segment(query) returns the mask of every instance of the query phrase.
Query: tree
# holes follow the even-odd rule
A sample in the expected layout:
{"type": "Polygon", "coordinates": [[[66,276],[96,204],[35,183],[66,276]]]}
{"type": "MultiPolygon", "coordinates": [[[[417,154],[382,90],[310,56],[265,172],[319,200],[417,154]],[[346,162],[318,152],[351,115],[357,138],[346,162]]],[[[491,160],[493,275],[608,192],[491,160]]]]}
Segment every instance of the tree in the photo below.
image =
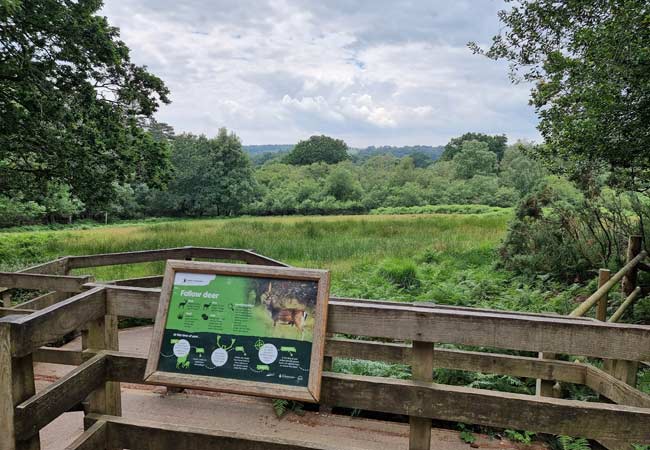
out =
{"type": "Polygon", "coordinates": [[[361,186],[350,171],[343,167],[337,167],[328,175],[326,182],[326,194],[333,196],[337,200],[341,201],[350,200],[358,200],[361,198],[362,192],[361,186]]]}
{"type": "Polygon", "coordinates": [[[487,144],[489,151],[493,152],[496,156],[498,161],[500,161],[506,149],[507,143],[507,137],[504,135],[496,135],[492,136],[480,133],[468,132],[459,137],[451,139],[444,149],[441,159],[446,160],[452,160],[462,149],[464,143],[468,141],[478,141],[487,144]]]}
{"type": "Polygon", "coordinates": [[[477,175],[492,175],[496,173],[496,155],[490,151],[487,143],[476,141],[466,141],[463,144],[460,152],[454,156],[453,162],[455,169],[455,174],[457,178],[464,179],[469,179],[477,175]]]}
{"type": "Polygon", "coordinates": [[[69,186],[71,195],[88,204],[98,205],[110,201],[115,182],[145,181],[153,185],[162,185],[166,180],[168,168],[168,144],[157,142],[138,125],[143,117],[151,117],[161,102],[169,103],[168,90],[159,78],[131,62],[128,47],[119,38],[119,30],[109,25],[106,18],[95,15],[102,5],[100,0],[63,1],[59,0],[1,0],[0,5],[0,194],[31,201],[46,193],[49,185],[69,186]]]}
{"type": "Polygon", "coordinates": [[[647,127],[650,122],[650,70],[648,51],[650,47],[650,8],[647,0],[572,0],[559,2],[551,0],[507,0],[513,7],[498,14],[504,27],[486,51],[470,42],[471,49],[492,58],[510,61],[512,79],[532,82],[531,100],[540,118],[539,129],[546,143],[537,152],[554,168],[576,175],[595,168],[609,167],[613,172],[610,182],[636,189],[646,189],[650,184],[650,134],[647,127]]]}
{"type": "Polygon", "coordinates": [[[174,169],[174,175],[165,194],[168,198],[163,203],[176,214],[187,215],[231,215],[237,213],[254,199],[255,187],[250,160],[243,150],[239,138],[233,134],[229,134],[223,127],[215,138],[210,139],[205,136],[197,136],[190,134],[183,134],[175,138],[173,142],[172,162],[174,169]]]}
{"type": "Polygon", "coordinates": [[[300,141],[285,157],[285,161],[290,164],[297,165],[306,165],[318,162],[323,162],[329,164],[335,164],[348,159],[348,146],[344,141],[323,135],[319,136],[312,136],[307,140],[300,141]]]}

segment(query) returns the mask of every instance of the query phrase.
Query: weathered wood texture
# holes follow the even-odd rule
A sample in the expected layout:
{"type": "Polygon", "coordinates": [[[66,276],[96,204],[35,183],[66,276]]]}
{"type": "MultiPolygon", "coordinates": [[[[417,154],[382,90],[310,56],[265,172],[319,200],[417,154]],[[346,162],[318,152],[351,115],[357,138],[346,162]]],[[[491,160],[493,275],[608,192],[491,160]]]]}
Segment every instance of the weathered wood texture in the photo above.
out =
{"type": "MultiPolygon", "coordinates": [[[[82,338],[82,348],[85,350],[119,350],[118,329],[118,318],[114,315],[105,315],[87,324],[87,329],[83,331],[82,338]]],[[[110,381],[106,381],[89,396],[88,403],[88,411],[113,415],[121,415],[121,392],[119,383],[110,381]]]]}
{"type": "MultiPolygon", "coordinates": [[[[433,381],[433,371],[434,351],[433,344],[426,342],[414,341],[412,346],[411,357],[412,379],[426,383],[433,381]]],[[[424,417],[418,417],[412,415],[409,419],[410,430],[409,431],[409,450],[430,450],[431,434],[432,423],[431,419],[424,417]]]]}
{"type": "Polygon", "coordinates": [[[51,275],[26,273],[4,272],[0,272],[0,285],[11,288],[16,288],[40,290],[50,290],[64,292],[80,292],[84,290],[83,285],[90,281],[91,277],[87,276],[81,276],[51,275]]]}
{"type": "MultiPolygon", "coordinates": [[[[650,326],[612,324],[579,318],[559,318],[543,316],[492,312],[488,313],[460,310],[450,310],[406,305],[369,302],[361,303],[329,300],[328,332],[363,336],[489,347],[516,350],[531,351],[634,360],[650,360],[650,326]]],[[[136,288],[105,286],[107,291],[108,308],[112,315],[154,319],[158,308],[159,289],[136,288]]]]}
{"type": "Polygon", "coordinates": [[[106,358],[102,353],[89,360],[24,402],[18,405],[16,409],[16,435],[27,437],[36,435],[38,431],[57,417],[82,401],[94,390],[103,385],[107,375],[107,367],[106,358]]]}
{"type": "MultiPolygon", "coordinates": [[[[598,439],[612,439],[624,437],[632,441],[641,443],[650,442],[650,409],[599,403],[590,403],[499,392],[403,380],[324,373],[320,400],[326,404],[406,415],[508,428],[526,429],[555,434],[577,435],[598,439]]],[[[142,383],[147,358],[121,353],[107,352],[109,378],[124,382],[142,383]]],[[[593,382],[593,386],[598,386],[598,382],[593,382]]]]}
{"type": "Polygon", "coordinates": [[[55,304],[65,299],[69,298],[73,294],[66,292],[61,292],[53,291],[48,293],[44,294],[22,303],[16,306],[16,308],[36,310],[40,310],[55,304]]]}
{"type": "Polygon", "coordinates": [[[80,436],[71,443],[65,450],[107,450],[107,437],[108,439],[107,430],[108,428],[106,422],[102,421],[97,421],[80,436]]]}
{"type": "Polygon", "coordinates": [[[28,355],[43,345],[57,341],[67,334],[82,327],[87,323],[106,315],[106,296],[103,287],[96,287],[46,308],[35,312],[29,315],[14,319],[10,322],[12,330],[12,355],[17,357],[28,355]]]}
{"type": "MultiPolygon", "coordinates": [[[[340,446],[332,445],[321,446],[302,441],[297,441],[276,437],[266,437],[262,439],[259,435],[239,433],[235,433],[229,430],[207,429],[181,425],[163,424],[149,421],[127,418],[99,415],[91,415],[87,418],[100,422],[105,422],[108,426],[107,448],[136,448],[140,450],[211,450],[215,449],[224,450],[341,450],[340,446]]],[[[353,447],[345,450],[355,450],[353,447]]]]}
{"type": "Polygon", "coordinates": [[[169,259],[183,259],[189,256],[191,251],[189,247],[178,248],[129,252],[100,254],[83,256],[70,256],[68,259],[68,268],[71,269],[104,266],[127,264],[132,264],[145,262],[162,261],[169,259]]]}
{"type": "Polygon", "coordinates": [[[20,435],[15,429],[18,421],[15,415],[15,407],[35,394],[35,390],[33,370],[33,363],[31,355],[15,358],[11,357],[11,349],[12,333],[10,324],[0,321],[0,450],[40,450],[40,443],[38,435],[29,437],[20,435]]]}
{"type": "Polygon", "coordinates": [[[448,386],[410,381],[327,373],[324,378],[322,396],[328,403],[340,406],[401,414],[417,415],[430,418],[508,428],[525,429],[554,434],[579,435],[589,438],[616,439],[624,436],[632,442],[650,443],[650,409],[574,401],[482,390],[462,387],[448,386]]]}
{"type": "Polygon", "coordinates": [[[105,283],[106,284],[111,284],[119,286],[130,286],[134,287],[155,288],[161,288],[164,277],[156,275],[157,276],[151,276],[145,277],[124,279],[116,280],[105,283]]]}

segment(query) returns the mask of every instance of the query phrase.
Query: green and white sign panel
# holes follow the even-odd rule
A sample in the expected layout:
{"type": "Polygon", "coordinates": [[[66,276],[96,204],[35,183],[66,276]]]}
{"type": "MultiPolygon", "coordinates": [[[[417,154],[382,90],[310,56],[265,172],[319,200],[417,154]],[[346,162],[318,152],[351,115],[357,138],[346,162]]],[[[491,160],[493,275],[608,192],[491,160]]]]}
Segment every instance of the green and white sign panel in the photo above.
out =
{"type": "Polygon", "coordinates": [[[329,278],[328,272],[269,267],[178,261],[169,271],[161,298],[161,303],[154,333],[156,355],[150,355],[148,367],[154,376],[164,374],[172,384],[211,389],[283,397],[277,387],[284,386],[287,393],[284,397],[315,401],[314,388],[319,390],[324,338],[324,326],[329,278]],[[310,395],[295,395],[304,390],[310,395]],[[217,378],[225,381],[214,382],[217,378]]]}

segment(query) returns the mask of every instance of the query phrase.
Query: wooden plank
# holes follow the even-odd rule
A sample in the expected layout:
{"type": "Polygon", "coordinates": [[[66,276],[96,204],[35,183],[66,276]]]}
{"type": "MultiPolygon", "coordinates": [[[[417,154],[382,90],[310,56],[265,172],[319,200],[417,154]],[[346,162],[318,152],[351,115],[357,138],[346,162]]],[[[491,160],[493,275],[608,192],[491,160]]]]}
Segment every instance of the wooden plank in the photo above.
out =
{"type": "Polygon", "coordinates": [[[88,322],[104,316],[106,312],[105,292],[103,287],[96,287],[46,308],[23,317],[17,318],[11,321],[12,333],[12,356],[23,356],[31,353],[43,345],[57,341],[67,334],[82,327],[88,322]]]}
{"type": "Polygon", "coordinates": [[[90,281],[91,277],[87,276],[79,276],[51,275],[7,272],[0,272],[0,286],[14,288],[18,288],[40,290],[51,290],[65,292],[80,292],[84,290],[83,285],[90,281]]]}
{"type": "Polygon", "coordinates": [[[291,267],[284,263],[265,256],[261,255],[249,250],[239,249],[219,248],[197,247],[190,247],[190,256],[194,258],[225,260],[236,260],[245,262],[249,264],[280,267],[291,267]]]}
{"type": "Polygon", "coordinates": [[[359,304],[331,301],[329,311],[328,332],[363,336],[480,346],[515,350],[534,351],[610,358],[615,357],[632,360],[640,360],[650,358],[650,326],[612,324],[590,321],[517,316],[507,313],[491,313],[460,311],[446,311],[412,306],[359,304]]]}
{"type": "Polygon", "coordinates": [[[650,395],[644,393],[611,375],[595,367],[589,366],[587,372],[585,383],[590,388],[612,401],[618,404],[646,408],[650,408],[650,395]]]}
{"type": "MultiPolygon", "coordinates": [[[[160,289],[120,286],[104,285],[106,289],[107,307],[107,313],[119,316],[135,318],[154,319],[157,313],[160,296],[160,289]]],[[[101,286],[99,283],[94,286],[101,286]]]]}
{"type": "Polygon", "coordinates": [[[71,294],[66,292],[62,292],[52,291],[22,303],[16,306],[18,308],[37,310],[43,309],[59,302],[71,296],[71,294]]]}
{"type": "Polygon", "coordinates": [[[9,323],[0,320],[0,441],[0,450],[40,450],[39,436],[25,436],[20,433],[17,428],[19,421],[15,414],[15,407],[20,403],[31,397],[35,394],[35,389],[32,356],[28,355],[18,358],[11,358],[12,329],[9,323]]]}
{"type": "Polygon", "coordinates": [[[135,278],[123,279],[112,281],[105,284],[113,284],[119,286],[146,287],[144,288],[161,288],[164,276],[155,275],[157,276],[152,276],[135,278]]]}
{"type": "Polygon", "coordinates": [[[583,402],[434,384],[404,380],[326,373],[323,380],[322,399],[328,403],[344,407],[400,414],[418,415],[423,417],[506,428],[522,429],[553,434],[576,435],[594,439],[623,439],[640,443],[650,443],[650,409],[599,403],[583,402]]]}
{"type": "Polygon", "coordinates": [[[21,316],[30,314],[34,312],[34,311],[30,309],[4,308],[0,308],[0,318],[10,316],[21,316]]]}
{"type": "Polygon", "coordinates": [[[106,378],[106,357],[102,354],[98,354],[66,375],[33,396],[16,407],[16,433],[24,437],[37,435],[39,430],[63,413],[81,402],[94,390],[103,383],[106,378]]]}
{"type": "Polygon", "coordinates": [[[184,248],[176,248],[140,251],[101,254],[82,256],[70,256],[68,259],[68,268],[71,269],[104,266],[127,264],[132,264],[145,262],[162,261],[169,259],[183,259],[191,255],[189,246],[184,248]]]}
{"type": "MultiPolygon", "coordinates": [[[[100,350],[119,350],[118,329],[118,318],[114,315],[106,315],[89,323],[86,330],[82,333],[82,349],[91,349],[95,351],[100,350]]],[[[119,383],[110,381],[106,381],[89,396],[88,411],[112,415],[121,415],[121,392],[119,383]]]]}
{"type": "Polygon", "coordinates": [[[34,362],[77,366],[80,365],[89,358],[84,352],[53,347],[42,347],[34,351],[33,356],[34,362]]]}
{"type": "MultiPolygon", "coordinates": [[[[540,360],[536,358],[492,353],[445,349],[437,347],[434,353],[434,367],[459,370],[533,378],[540,378],[546,380],[557,380],[570,383],[579,384],[585,384],[587,366],[570,362],[551,360],[540,360]]],[[[411,347],[405,344],[401,344],[337,338],[327,340],[325,354],[334,357],[390,362],[403,364],[411,358],[411,347]]]]}
{"type": "MultiPolygon", "coordinates": [[[[137,419],[92,414],[87,417],[91,420],[107,422],[108,428],[108,448],[136,448],[140,450],[211,450],[215,449],[224,450],[342,450],[336,444],[328,445],[318,445],[303,441],[291,440],[280,437],[270,436],[262,437],[258,434],[241,433],[230,430],[208,429],[182,425],[166,424],[137,419]]],[[[358,450],[349,447],[345,450],[358,450]]]]}
{"type": "MultiPolygon", "coordinates": [[[[650,442],[650,410],[609,404],[583,402],[507,393],[402,380],[324,373],[323,378],[321,401],[330,405],[400,414],[408,414],[442,420],[455,421],[507,428],[525,429],[555,434],[576,435],[598,439],[623,439],[641,443],[650,442]]],[[[141,383],[144,377],[146,358],[125,353],[105,352],[108,359],[108,377],[112,380],[131,383],[141,383]]],[[[597,382],[591,381],[593,387],[598,387],[597,382]]]]}
{"type": "Polygon", "coordinates": [[[107,450],[107,430],[108,428],[106,422],[102,421],[97,421],[80,436],[71,443],[65,450],[107,450]]]}
{"type": "MultiPolygon", "coordinates": [[[[434,349],[432,344],[427,342],[413,341],[411,356],[412,378],[414,381],[429,382],[433,382],[433,371],[434,349]]],[[[409,418],[409,450],[430,450],[432,421],[429,418],[412,415],[409,418]]]]}

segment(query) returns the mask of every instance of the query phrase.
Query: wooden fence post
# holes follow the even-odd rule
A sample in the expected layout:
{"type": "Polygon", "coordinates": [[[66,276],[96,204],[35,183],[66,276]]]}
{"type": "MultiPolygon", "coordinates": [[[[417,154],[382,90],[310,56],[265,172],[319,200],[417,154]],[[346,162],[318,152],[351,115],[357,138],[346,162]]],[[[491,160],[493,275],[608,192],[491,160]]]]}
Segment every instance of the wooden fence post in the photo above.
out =
{"type": "MultiPolygon", "coordinates": [[[[82,349],[107,350],[119,350],[118,333],[118,317],[114,315],[107,315],[89,323],[86,330],[82,331],[82,349]]],[[[88,399],[87,412],[121,416],[121,394],[119,382],[106,382],[105,384],[90,395],[88,399]]]]}
{"type": "Polygon", "coordinates": [[[11,299],[11,291],[7,290],[0,293],[0,306],[7,308],[9,308],[12,306],[11,299]]]}
{"type": "MultiPolygon", "coordinates": [[[[598,306],[596,317],[598,321],[606,321],[607,317],[608,295],[604,294],[599,301],[598,306]]],[[[610,278],[610,270],[606,269],[599,269],[598,288],[601,288],[610,278]]]]}
{"type": "Polygon", "coordinates": [[[18,358],[11,358],[11,329],[9,323],[0,321],[0,450],[40,450],[40,440],[38,434],[26,440],[19,440],[15,433],[14,411],[16,406],[34,395],[35,389],[32,354],[18,358]]]}
{"type": "MultiPolygon", "coordinates": [[[[637,361],[616,360],[607,360],[604,365],[604,370],[620,380],[633,387],[636,387],[639,364],[637,361]]],[[[637,287],[638,267],[634,266],[623,278],[621,284],[622,290],[625,297],[629,296],[637,287]]],[[[642,250],[642,236],[638,235],[634,235],[629,238],[626,257],[626,263],[628,263],[638,255],[642,250]]]]}
{"type": "MultiPolygon", "coordinates": [[[[561,391],[560,387],[558,383],[552,380],[546,380],[536,379],[536,395],[545,397],[560,398],[561,396],[561,391]]],[[[553,353],[541,353],[541,351],[538,355],[538,359],[556,359],[556,355],[553,353]]]]}
{"type": "MultiPolygon", "coordinates": [[[[432,382],[433,376],[434,344],[427,342],[413,341],[411,362],[412,370],[412,379],[417,381],[432,382]]],[[[430,450],[432,421],[431,419],[411,416],[409,419],[410,426],[409,439],[409,450],[430,450]]]]}

